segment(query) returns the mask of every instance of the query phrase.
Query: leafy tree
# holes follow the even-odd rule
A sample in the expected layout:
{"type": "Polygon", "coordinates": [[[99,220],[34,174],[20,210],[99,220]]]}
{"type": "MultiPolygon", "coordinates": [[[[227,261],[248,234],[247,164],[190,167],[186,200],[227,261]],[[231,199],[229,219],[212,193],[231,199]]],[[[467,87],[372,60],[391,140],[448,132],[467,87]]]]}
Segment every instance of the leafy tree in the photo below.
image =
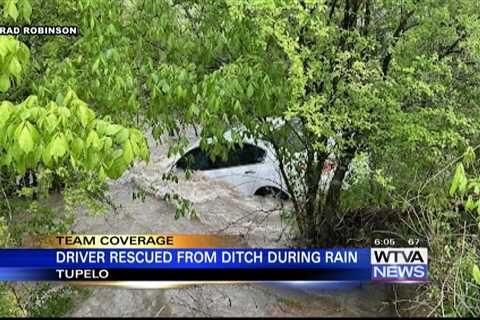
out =
{"type": "MultiPolygon", "coordinates": [[[[335,237],[334,222],[352,207],[411,207],[411,202],[405,203],[417,186],[433,177],[445,179],[447,175],[434,176],[435,169],[478,142],[478,87],[479,29],[476,2],[466,1],[317,1],[147,1],[116,2],[83,0],[75,3],[46,4],[41,14],[30,18],[37,23],[48,23],[54,19],[78,23],[83,37],[74,40],[74,45],[66,46],[63,37],[52,39],[38,38],[28,39],[34,51],[34,67],[29,76],[36,79],[29,90],[43,99],[56,99],[57,93],[72,88],[99,113],[126,123],[146,121],[153,127],[155,136],[159,137],[163,132],[180,130],[179,123],[198,125],[202,128],[202,145],[216,155],[226,153],[223,133],[231,127],[240,126],[246,129],[239,134],[267,140],[275,147],[294,204],[299,231],[309,243],[323,243],[335,237]],[[368,159],[368,172],[349,189],[345,188],[348,180],[360,174],[354,164],[359,158],[368,159]],[[327,187],[321,185],[322,168],[334,159],[336,164],[332,180],[327,187]],[[133,20],[137,23],[127,28],[126,23],[133,20]],[[275,127],[272,122],[285,123],[275,127]]],[[[442,192],[440,199],[448,199],[440,183],[427,183],[421,194],[424,198],[434,192],[442,192]]],[[[233,143],[242,139],[235,135],[233,143]]],[[[181,138],[180,147],[187,142],[181,138]]]]}
{"type": "MultiPolygon", "coordinates": [[[[40,102],[36,96],[29,96],[17,105],[8,101],[0,102],[0,128],[4,133],[0,140],[0,159],[1,169],[23,176],[28,170],[54,169],[65,168],[94,173],[101,182],[107,177],[118,178],[137,158],[148,160],[149,154],[145,139],[140,131],[123,127],[112,123],[107,119],[98,119],[93,111],[68,88],[64,87],[65,96],[61,91],[56,92],[54,101],[46,101],[40,102]]],[[[0,92],[6,92],[10,89],[12,81],[19,83],[29,60],[30,52],[25,44],[9,36],[0,36],[0,92]]],[[[20,17],[29,22],[32,11],[30,1],[6,1],[3,8],[4,16],[15,21],[20,17]]]]}
{"type": "MultiPolygon", "coordinates": [[[[4,201],[0,202],[0,209],[8,211],[11,224],[18,196],[32,198],[33,190],[21,188],[35,186],[36,196],[47,193],[52,186],[52,177],[65,186],[65,195],[73,195],[67,201],[67,206],[84,199],[83,194],[91,195],[97,191],[101,193],[106,177],[116,179],[138,159],[149,161],[149,151],[143,133],[137,129],[126,127],[113,123],[110,117],[97,117],[96,113],[70,89],[68,85],[55,92],[53,101],[39,90],[35,91],[35,83],[25,90],[24,78],[29,77],[35,78],[35,73],[28,69],[32,65],[35,70],[39,64],[37,59],[32,60],[28,45],[35,47],[35,41],[26,43],[10,36],[0,36],[0,133],[0,195],[4,201]],[[25,179],[31,179],[35,180],[25,184],[25,179]],[[31,94],[35,92],[39,93],[41,98],[31,94]]],[[[37,1],[4,1],[2,9],[4,20],[17,22],[21,21],[30,22],[32,3],[36,6],[43,4],[37,1]]],[[[34,200],[31,204],[31,212],[39,212],[37,204],[34,200]]],[[[45,46],[59,43],[46,41],[45,46]]],[[[52,221],[45,221],[46,226],[52,221]]]]}
{"type": "MultiPolygon", "coordinates": [[[[217,145],[211,148],[213,154],[222,153],[223,133],[232,126],[244,126],[246,135],[268,140],[275,147],[296,211],[295,215],[300,232],[309,243],[326,243],[337,236],[333,227],[348,208],[344,205],[354,194],[343,187],[356,158],[367,155],[371,173],[362,188],[371,192],[384,179],[392,181],[392,188],[403,197],[419,183],[426,181],[450,158],[463,152],[468,146],[478,142],[479,90],[479,50],[480,23],[477,15],[479,3],[470,1],[331,1],[175,1],[171,8],[171,29],[178,30],[177,39],[184,47],[182,51],[164,40],[165,62],[150,76],[151,106],[156,111],[148,117],[155,124],[173,123],[180,112],[185,122],[201,124],[203,141],[216,136],[217,145]],[[322,168],[334,153],[336,164],[332,180],[326,188],[321,187],[322,168]],[[303,164],[305,171],[289,170],[296,167],[292,156],[299,145],[285,143],[290,136],[296,136],[304,155],[303,164]],[[271,125],[274,118],[281,118],[286,124],[278,129],[271,125]],[[303,189],[293,186],[298,179],[303,189]]],[[[375,193],[370,199],[357,198],[353,206],[405,206],[375,193]]],[[[430,185],[422,195],[433,191],[430,185]]]]}
{"type": "MultiPolygon", "coordinates": [[[[35,94],[42,99],[55,100],[58,93],[72,89],[84,101],[101,116],[109,116],[112,120],[124,125],[141,125],[141,120],[145,119],[146,93],[145,81],[148,75],[158,66],[162,53],[155,39],[168,20],[161,18],[164,14],[162,9],[168,4],[157,1],[123,1],[107,0],[101,1],[81,0],[79,1],[52,1],[46,2],[32,1],[33,8],[38,9],[32,17],[32,24],[41,25],[77,25],[81,33],[80,37],[53,37],[31,36],[21,38],[31,48],[32,64],[28,75],[33,81],[23,84],[27,91],[35,94]]],[[[21,91],[11,94],[15,96],[20,96],[25,93],[21,91]]],[[[169,34],[174,40],[174,33],[169,34]]],[[[163,33],[170,32],[164,29],[163,33]]]]}
{"type": "Polygon", "coordinates": [[[2,63],[1,65],[2,67],[0,81],[0,92],[5,92],[9,90],[11,83],[11,77],[15,77],[18,82],[22,74],[22,65],[26,65],[28,63],[29,55],[29,51],[27,47],[22,43],[18,41],[12,37],[6,36],[8,37],[0,37],[0,55],[2,63]]]}
{"type": "MultiPolygon", "coordinates": [[[[371,0],[291,1],[143,1],[119,2],[84,0],[74,3],[46,6],[45,14],[33,19],[44,24],[55,18],[78,23],[83,35],[68,48],[62,39],[33,39],[39,72],[32,74],[38,79],[31,90],[40,96],[55,99],[55,93],[71,86],[102,115],[109,115],[123,122],[144,120],[152,126],[156,138],[166,131],[180,131],[179,123],[201,126],[202,146],[210,150],[213,156],[227,153],[223,132],[237,125],[246,129],[239,134],[267,140],[275,147],[294,205],[298,228],[307,243],[327,243],[344,232],[333,228],[350,209],[370,207],[407,209],[427,200],[436,209],[448,201],[448,173],[435,174],[449,161],[478,143],[478,85],[479,40],[478,3],[470,1],[375,1],[371,0]],[[323,167],[334,159],[336,163],[333,178],[327,186],[320,184],[323,167]],[[362,173],[355,163],[368,162],[362,173]],[[271,122],[285,123],[274,127],[271,122]],[[127,27],[127,21],[137,22],[127,27]]],[[[181,138],[177,151],[188,142],[181,138]]],[[[235,136],[233,144],[242,139],[235,136]]]]}
{"type": "Polygon", "coordinates": [[[39,105],[35,96],[31,96],[17,106],[5,101],[0,105],[0,130],[5,132],[1,139],[0,144],[2,151],[1,163],[5,166],[17,171],[19,175],[24,175],[27,169],[37,169],[40,163],[47,168],[54,169],[66,165],[75,169],[79,168],[93,171],[103,181],[105,177],[118,178],[132,163],[137,157],[148,160],[148,150],[142,133],[135,129],[129,129],[95,118],[94,112],[70,90],[61,101],[61,106],[52,101],[46,106],[39,105]]]}
{"type": "MultiPolygon", "coordinates": [[[[29,83],[30,88],[23,83],[24,78],[34,79],[39,67],[38,59],[33,61],[34,72],[29,70],[30,58],[29,46],[35,48],[35,43],[29,42],[25,43],[11,36],[0,36],[0,199],[0,214],[8,213],[8,221],[0,215],[0,247],[17,245],[24,232],[23,228],[28,228],[28,233],[37,233],[66,232],[64,227],[68,222],[66,217],[53,214],[51,210],[39,206],[32,193],[36,191],[36,197],[48,192],[52,185],[52,176],[65,185],[66,205],[72,207],[80,201],[88,205],[91,197],[96,191],[103,192],[102,187],[107,177],[115,179],[131,166],[136,159],[149,160],[149,151],[143,133],[139,130],[115,124],[107,117],[97,117],[94,111],[71,90],[68,84],[52,94],[55,102],[38,90],[41,99],[32,94],[37,86],[34,81],[29,83]],[[34,181],[26,185],[33,188],[22,188],[24,179],[33,177],[34,181]],[[63,218],[62,223],[58,223],[59,218],[63,218]]],[[[39,307],[37,302],[25,303],[14,285],[2,284],[0,288],[0,315],[13,316],[35,314],[44,310],[63,313],[71,306],[75,292],[49,298],[42,288],[38,290],[32,286],[33,296],[42,291],[43,297],[51,299],[39,307]]],[[[2,2],[3,18],[10,22],[31,22],[32,5],[30,0],[8,0],[2,2]]],[[[31,1],[38,5],[39,1],[31,1]]]]}
{"type": "MultiPolygon", "coordinates": [[[[447,232],[443,239],[453,238],[454,241],[437,241],[443,248],[444,254],[451,256],[450,250],[456,250],[456,254],[453,254],[453,269],[457,275],[453,280],[448,280],[451,273],[447,271],[443,274],[435,274],[435,280],[440,280],[444,283],[448,283],[447,288],[448,293],[444,299],[448,302],[441,301],[443,314],[454,316],[478,316],[480,313],[480,306],[478,303],[480,296],[480,275],[478,249],[480,245],[479,241],[480,227],[480,183],[478,167],[478,161],[476,161],[475,152],[480,146],[476,148],[469,148],[462,157],[458,161],[449,192],[451,196],[455,198],[454,218],[453,221],[445,221],[443,225],[449,227],[453,226],[455,222],[463,223],[463,233],[461,240],[451,236],[451,232],[447,232]],[[469,177],[466,172],[466,169],[472,173],[474,177],[469,177]],[[458,217],[458,213],[466,218],[458,217]]],[[[462,230],[458,227],[453,230],[462,230]]]]}

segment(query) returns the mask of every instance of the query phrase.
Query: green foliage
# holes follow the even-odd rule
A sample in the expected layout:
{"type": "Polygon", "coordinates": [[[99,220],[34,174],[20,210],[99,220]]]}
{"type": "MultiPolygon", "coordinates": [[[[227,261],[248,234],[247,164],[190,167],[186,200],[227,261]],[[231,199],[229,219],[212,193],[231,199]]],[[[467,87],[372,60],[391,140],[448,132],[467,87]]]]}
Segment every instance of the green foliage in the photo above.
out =
{"type": "MultiPolygon", "coordinates": [[[[478,260],[478,223],[475,211],[478,207],[478,180],[466,178],[476,167],[459,165],[454,176],[449,175],[451,163],[464,153],[478,164],[472,148],[480,143],[480,93],[478,85],[480,81],[480,34],[479,3],[472,1],[344,1],[204,1],[198,2],[176,1],[165,11],[178,43],[189,44],[181,52],[165,37],[161,39],[164,62],[148,77],[150,104],[147,118],[159,134],[176,127],[178,122],[198,125],[202,128],[200,144],[214,156],[224,153],[228,144],[223,137],[224,131],[237,126],[245,129],[239,134],[268,140],[275,148],[294,203],[296,223],[306,243],[324,244],[333,239],[342,239],[343,230],[332,230],[335,225],[341,225],[348,210],[366,208],[393,208],[406,213],[421,211],[424,218],[411,226],[417,234],[427,238],[432,247],[432,291],[439,288],[437,281],[455,286],[442,303],[444,310],[433,309],[434,314],[479,315],[474,303],[478,298],[477,289],[472,281],[472,263],[478,260]],[[334,153],[338,165],[331,183],[324,189],[319,184],[322,168],[334,153]],[[346,172],[352,172],[362,155],[367,155],[368,167],[357,171],[361,174],[354,178],[346,172]],[[452,204],[452,196],[458,197],[466,192],[465,213],[452,204]],[[286,143],[291,136],[299,136],[302,156],[296,157],[298,146],[286,143]],[[273,126],[272,119],[283,119],[284,126],[273,126]],[[459,242],[459,235],[464,232],[468,239],[459,242]],[[306,169],[302,173],[295,169],[300,165],[306,169]],[[452,272],[459,275],[451,282],[452,272]]],[[[436,302],[443,294],[440,288],[431,298],[436,302]]],[[[233,143],[241,139],[237,134],[233,143]]]]}
{"type": "Polygon", "coordinates": [[[125,128],[100,119],[96,119],[94,112],[70,90],[64,97],[60,97],[60,105],[54,102],[50,102],[45,106],[41,106],[35,96],[31,96],[17,106],[5,100],[0,106],[1,118],[0,129],[6,133],[0,139],[0,163],[4,166],[13,168],[20,175],[24,175],[27,169],[37,169],[40,165],[50,169],[66,166],[76,169],[93,170],[102,181],[107,176],[111,178],[118,178],[133,162],[137,158],[148,160],[149,153],[144,137],[138,130],[125,128]]]}
{"type": "Polygon", "coordinates": [[[480,270],[478,265],[473,265],[472,270],[472,275],[474,280],[476,284],[480,286],[480,270]]]}
{"type": "Polygon", "coordinates": [[[454,195],[457,191],[457,189],[459,193],[465,193],[467,186],[467,177],[466,179],[464,168],[462,163],[459,163],[457,166],[450,190],[450,195],[454,195]]]}
{"type": "Polygon", "coordinates": [[[33,235],[41,235],[64,234],[69,233],[69,231],[73,222],[68,213],[59,212],[51,208],[47,207],[42,203],[35,201],[18,201],[16,204],[15,221],[11,222],[10,226],[12,241],[10,247],[21,246],[24,238],[33,235]]]}
{"type": "Polygon", "coordinates": [[[450,184],[449,202],[445,202],[440,206],[432,206],[429,201],[421,202],[416,215],[408,219],[406,224],[407,230],[399,228],[403,234],[421,234],[429,245],[429,285],[416,298],[423,308],[427,307],[428,315],[438,316],[473,317],[480,315],[480,306],[478,302],[480,298],[480,286],[478,280],[478,266],[480,259],[480,213],[476,209],[477,191],[475,187],[478,183],[476,178],[470,178],[469,173],[477,176],[478,161],[475,154],[476,147],[469,150],[462,156],[445,168],[444,171],[457,164],[453,178],[450,184]]]}
{"type": "Polygon", "coordinates": [[[478,303],[480,296],[480,287],[476,281],[475,272],[479,259],[478,248],[479,244],[478,233],[471,223],[470,216],[463,214],[455,214],[451,212],[445,212],[444,214],[428,215],[432,224],[431,228],[423,222],[417,223],[415,227],[417,231],[424,227],[424,236],[429,243],[429,283],[424,292],[419,292],[418,303],[427,309],[428,314],[437,316],[474,317],[480,315],[480,307],[478,303]],[[462,232],[460,237],[456,236],[457,232],[462,232]]]}
{"type": "MultiPolygon", "coordinates": [[[[145,118],[152,126],[158,138],[164,132],[178,130],[178,123],[201,126],[201,146],[211,152],[212,156],[223,155],[229,143],[223,138],[224,131],[238,126],[245,130],[234,135],[233,143],[240,141],[242,135],[269,141],[277,152],[295,209],[300,233],[310,242],[326,242],[335,237],[328,228],[342,211],[372,206],[404,209],[415,204],[404,200],[416,197],[417,202],[427,197],[438,207],[449,198],[443,184],[448,175],[432,176],[434,172],[478,142],[480,127],[476,119],[480,117],[478,81],[480,72],[478,3],[467,1],[386,2],[346,1],[253,1],[246,3],[231,1],[174,2],[146,3],[148,9],[162,8],[161,26],[150,26],[148,33],[157,33],[156,43],[161,50],[162,63],[151,71],[147,68],[147,110],[145,118]],[[362,154],[368,154],[369,172],[356,181],[358,188],[320,187],[319,182],[323,166],[331,156],[333,152],[338,164],[331,186],[347,186],[348,173],[362,154]],[[298,157],[298,146],[286,143],[292,135],[299,137],[302,156],[298,157]],[[177,39],[174,43],[166,30],[171,31],[177,39]],[[300,164],[306,169],[302,174],[296,169],[300,164]],[[357,192],[361,184],[363,188],[362,197],[357,192]],[[285,125],[273,125],[277,119],[285,125]]],[[[461,178],[453,189],[466,187],[461,178]]]]}
{"type": "MultiPolygon", "coordinates": [[[[0,284],[0,316],[5,317],[34,316],[34,317],[61,316],[71,310],[73,306],[83,300],[87,293],[86,289],[70,287],[54,287],[50,284],[42,283],[17,284],[4,282],[0,284]]],[[[51,199],[47,199],[48,203],[31,200],[31,195],[24,198],[9,198],[12,211],[11,213],[16,219],[8,221],[4,217],[0,217],[0,247],[20,247],[25,237],[41,234],[45,235],[60,234],[66,234],[70,232],[73,220],[67,212],[50,208],[55,202],[51,199]]],[[[21,190],[23,195],[31,194],[28,190],[21,190]]],[[[0,203],[0,214],[3,210],[2,201],[0,203]]]]}
{"type": "MultiPolygon", "coordinates": [[[[0,226],[0,246],[19,246],[25,234],[56,234],[69,232],[73,219],[72,213],[80,203],[96,212],[102,212],[105,201],[106,177],[116,179],[137,160],[149,160],[149,151],[143,134],[137,129],[116,124],[104,112],[100,118],[83,100],[79,99],[71,87],[81,92],[89,92],[77,81],[86,70],[82,69],[76,81],[64,81],[72,78],[69,59],[64,59],[65,51],[73,49],[71,39],[60,37],[22,37],[0,36],[0,133],[0,226]],[[45,206],[44,200],[50,201],[52,188],[62,192],[65,197],[65,212],[58,212],[45,206]],[[41,75],[52,76],[52,71],[66,71],[60,80],[57,74],[43,81],[53,85],[46,89],[40,80],[41,75]]],[[[39,287],[32,285],[27,293],[16,285],[0,284],[0,316],[60,316],[70,310],[78,296],[78,290],[67,287],[52,291],[49,285],[39,287]]],[[[0,7],[2,12],[1,25],[11,25],[25,22],[34,25],[68,25],[77,24],[70,18],[78,16],[77,6],[89,13],[89,23],[93,30],[96,1],[80,1],[75,3],[28,0],[1,0],[0,7]],[[50,20],[57,15],[65,21],[50,20]],[[32,15],[32,8],[42,7],[32,15]],[[70,15],[62,16],[67,11],[70,15]]],[[[118,108],[120,93],[102,88],[94,94],[114,92],[118,98],[107,100],[109,113],[119,121],[123,118],[113,111],[118,108]]],[[[88,37],[89,43],[103,45],[92,32],[88,37]]],[[[131,96],[131,76],[127,87],[124,82],[120,84],[131,96]]],[[[97,84],[99,75],[97,62],[94,69],[97,84]]],[[[104,10],[117,7],[111,3],[104,10]]],[[[112,25],[109,32],[118,34],[112,25]]],[[[110,75],[124,71],[115,69],[110,75]]],[[[121,121],[130,125],[132,121],[121,121]]],[[[90,84],[92,79],[87,79],[86,83],[90,84]]]]}
{"type": "MultiPolygon", "coordinates": [[[[479,243],[478,235],[480,235],[480,178],[473,178],[469,179],[466,174],[462,162],[459,162],[451,185],[450,192],[452,196],[456,194],[463,199],[467,198],[464,204],[466,212],[476,212],[477,214],[476,220],[477,224],[477,239],[473,240],[479,243]]],[[[467,299],[476,300],[480,299],[480,271],[479,267],[480,259],[479,247],[473,250],[472,261],[465,264],[472,266],[465,272],[467,275],[466,283],[471,283],[472,288],[467,297],[467,299]]],[[[463,157],[465,162],[470,166],[475,165],[475,150],[476,148],[471,148],[465,152],[463,157]]],[[[477,303],[477,310],[470,315],[476,315],[480,314],[480,307],[477,303]]],[[[474,304],[467,301],[467,306],[474,304]]],[[[471,308],[474,310],[475,306],[471,308]]]]}
{"type": "MultiPolygon", "coordinates": [[[[18,317],[24,315],[23,310],[19,307],[17,299],[9,284],[5,282],[0,282],[0,317],[18,317]]],[[[11,242],[11,238],[6,221],[3,217],[0,217],[0,248],[4,248],[9,246],[11,242]]]]}
{"type": "Polygon", "coordinates": [[[175,219],[179,219],[181,217],[187,216],[187,215],[191,218],[196,218],[197,214],[196,210],[192,207],[192,203],[186,199],[182,198],[179,194],[175,193],[166,193],[163,198],[166,201],[175,205],[176,210],[175,215],[175,219]]]}
{"type": "Polygon", "coordinates": [[[14,77],[18,83],[23,73],[23,70],[28,62],[29,58],[29,51],[26,45],[10,36],[0,36],[0,92],[2,93],[7,92],[10,88],[14,77]]]}
{"type": "Polygon", "coordinates": [[[34,290],[30,290],[29,298],[27,303],[31,306],[29,313],[29,317],[57,317],[64,316],[75,307],[78,303],[86,298],[88,294],[88,290],[84,288],[80,288],[69,286],[56,287],[49,284],[39,284],[34,290]]]}
{"type": "Polygon", "coordinates": [[[15,21],[21,20],[25,20],[26,22],[30,22],[30,18],[32,13],[32,9],[31,0],[3,0],[0,6],[1,6],[4,18],[15,21]]]}
{"type": "Polygon", "coordinates": [[[162,54],[157,38],[160,31],[164,34],[169,34],[173,40],[174,36],[165,25],[167,21],[164,17],[167,13],[162,9],[167,5],[157,1],[123,1],[107,0],[101,1],[81,0],[72,2],[60,1],[52,1],[42,4],[42,10],[37,12],[33,18],[36,24],[52,24],[77,25],[82,33],[82,37],[74,38],[53,37],[48,39],[44,37],[31,37],[26,39],[34,45],[32,53],[34,68],[31,69],[30,77],[35,80],[28,84],[30,90],[42,98],[55,100],[57,93],[66,91],[70,88],[79,94],[80,99],[88,102],[97,113],[103,116],[108,115],[116,122],[124,125],[139,124],[147,111],[141,108],[146,105],[144,83],[150,70],[157,67],[162,54]]]}
{"type": "Polygon", "coordinates": [[[2,248],[7,247],[10,241],[10,236],[7,225],[6,220],[4,217],[0,217],[0,248],[2,248]]]}
{"type": "Polygon", "coordinates": [[[19,317],[24,316],[21,308],[19,308],[14,294],[6,283],[0,283],[0,317],[19,317]]]}

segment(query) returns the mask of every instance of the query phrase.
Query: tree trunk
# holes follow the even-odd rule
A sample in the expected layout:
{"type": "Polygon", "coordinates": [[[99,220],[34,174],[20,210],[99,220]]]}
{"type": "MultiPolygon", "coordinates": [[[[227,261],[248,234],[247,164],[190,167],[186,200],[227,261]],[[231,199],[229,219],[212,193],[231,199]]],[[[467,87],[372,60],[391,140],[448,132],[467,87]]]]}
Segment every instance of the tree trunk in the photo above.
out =
{"type": "Polygon", "coordinates": [[[304,242],[308,246],[324,246],[335,242],[335,232],[334,227],[338,223],[337,218],[341,204],[341,189],[350,163],[353,158],[353,153],[339,160],[329,187],[326,193],[320,189],[320,181],[323,171],[324,158],[320,159],[310,158],[305,176],[305,182],[307,189],[304,210],[301,212],[296,212],[297,218],[301,215],[303,219],[296,219],[299,224],[299,229],[304,242]]]}
{"type": "Polygon", "coordinates": [[[319,154],[312,150],[308,154],[307,165],[305,175],[305,181],[307,192],[305,196],[305,216],[303,230],[305,241],[307,245],[317,245],[317,232],[316,224],[318,208],[318,202],[320,182],[324,163],[327,157],[327,154],[319,154]]]}
{"type": "Polygon", "coordinates": [[[353,153],[339,160],[332,179],[329,186],[327,193],[322,204],[316,214],[317,219],[316,224],[317,243],[324,245],[333,244],[336,237],[334,227],[338,223],[337,219],[341,204],[341,196],[342,186],[351,161],[353,158],[353,153]]]}

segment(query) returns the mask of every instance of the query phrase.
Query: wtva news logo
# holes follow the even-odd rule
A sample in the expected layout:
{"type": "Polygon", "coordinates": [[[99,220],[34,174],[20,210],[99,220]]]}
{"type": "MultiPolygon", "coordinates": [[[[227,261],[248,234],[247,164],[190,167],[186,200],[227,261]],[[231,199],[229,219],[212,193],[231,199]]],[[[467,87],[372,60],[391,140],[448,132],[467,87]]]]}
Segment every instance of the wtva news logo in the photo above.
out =
{"type": "Polygon", "coordinates": [[[428,253],[427,248],[371,248],[372,280],[376,281],[408,283],[415,282],[423,283],[428,281],[428,253]]]}

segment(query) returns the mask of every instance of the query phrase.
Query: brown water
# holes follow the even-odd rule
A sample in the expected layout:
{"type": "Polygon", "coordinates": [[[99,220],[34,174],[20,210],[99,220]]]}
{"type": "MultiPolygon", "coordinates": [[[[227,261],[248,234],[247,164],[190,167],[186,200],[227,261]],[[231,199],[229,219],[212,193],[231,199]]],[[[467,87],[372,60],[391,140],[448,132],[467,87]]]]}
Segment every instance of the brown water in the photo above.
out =
{"type": "MultiPolygon", "coordinates": [[[[387,290],[384,286],[360,286],[341,289],[307,289],[300,287],[257,285],[204,285],[175,289],[131,289],[94,287],[90,297],[76,308],[71,316],[252,316],[373,316],[390,315],[390,309],[386,306],[387,290]]],[[[90,216],[84,213],[79,214],[74,229],[80,233],[127,233],[131,234],[154,233],[212,233],[223,223],[229,223],[227,215],[235,216],[237,208],[232,205],[241,206],[255,200],[248,199],[244,202],[217,198],[200,203],[200,220],[186,218],[175,220],[173,207],[153,197],[147,197],[144,202],[130,200],[134,185],[127,183],[112,186],[111,194],[117,205],[122,207],[116,212],[112,212],[104,216],[90,216]],[[219,216],[216,220],[210,216],[219,216]],[[216,221],[211,225],[207,224],[212,221],[216,221]]],[[[250,215],[244,222],[232,225],[225,233],[240,233],[245,230],[250,229],[245,236],[246,242],[250,245],[280,246],[283,241],[277,241],[278,236],[271,230],[275,230],[275,216],[263,217],[259,220],[268,220],[268,229],[264,229],[261,224],[252,229],[251,224],[257,217],[250,215]]]]}
{"type": "MultiPolygon", "coordinates": [[[[165,169],[165,145],[157,147],[150,138],[150,143],[152,150],[152,160],[148,165],[139,164],[118,181],[111,184],[110,195],[115,203],[120,209],[103,216],[91,216],[80,210],[74,226],[75,232],[92,234],[99,233],[119,233],[140,234],[149,233],[228,234],[241,235],[248,246],[282,247],[289,244],[288,229],[280,217],[282,205],[288,207],[288,203],[281,204],[273,199],[241,196],[227,185],[209,180],[199,174],[189,180],[181,179],[179,184],[166,183],[160,179],[165,169]],[[192,202],[198,213],[198,218],[182,218],[178,220],[174,219],[175,208],[161,199],[164,194],[173,191],[177,192],[192,202]],[[137,184],[153,193],[144,200],[132,200],[132,192],[137,184]]],[[[385,302],[388,296],[386,286],[359,286],[340,289],[320,289],[286,286],[245,285],[205,285],[174,289],[155,289],[93,288],[91,296],[72,312],[72,316],[230,316],[387,316],[392,314],[385,302]]]]}

